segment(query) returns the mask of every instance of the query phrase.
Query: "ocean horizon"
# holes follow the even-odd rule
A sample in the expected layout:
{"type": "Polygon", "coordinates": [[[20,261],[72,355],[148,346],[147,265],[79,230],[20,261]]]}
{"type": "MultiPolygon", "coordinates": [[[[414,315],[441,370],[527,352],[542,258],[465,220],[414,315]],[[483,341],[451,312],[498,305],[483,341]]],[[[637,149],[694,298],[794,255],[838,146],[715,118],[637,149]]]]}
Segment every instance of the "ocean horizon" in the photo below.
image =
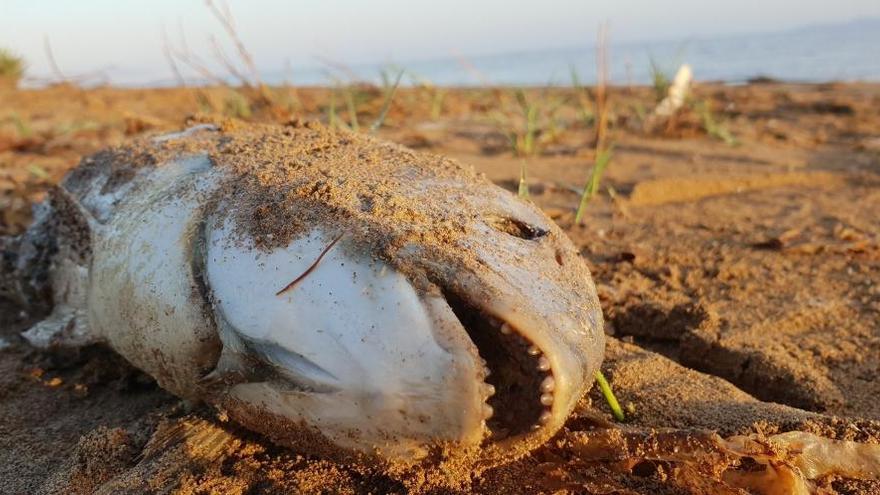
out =
{"type": "MultiPolygon", "coordinates": [[[[833,24],[812,25],[789,30],[718,36],[615,43],[612,30],[608,51],[610,83],[618,86],[651,84],[653,65],[671,76],[683,62],[691,65],[696,80],[738,84],[760,77],[789,82],[817,83],[837,81],[880,81],[880,17],[833,24]]],[[[293,66],[288,69],[260,68],[262,82],[273,85],[321,86],[354,81],[381,83],[381,73],[392,74],[404,69],[401,85],[430,84],[442,86],[566,86],[572,84],[574,72],[583,84],[596,83],[595,44],[482,55],[453,54],[447,57],[428,60],[393,61],[348,65],[317,60],[308,66],[293,66]]],[[[177,81],[170,77],[159,79],[155,75],[111,66],[103,70],[103,84],[137,87],[164,87],[177,85],[177,81]]],[[[186,80],[190,84],[202,84],[198,77],[186,80]]]]}
{"type": "MultiPolygon", "coordinates": [[[[742,83],[754,78],[763,77],[789,82],[818,83],[836,81],[880,81],[880,19],[867,19],[838,24],[807,26],[791,30],[702,38],[616,43],[612,39],[608,49],[610,83],[616,85],[643,85],[652,83],[652,64],[671,76],[683,62],[692,66],[696,80],[742,83]]],[[[486,84],[516,86],[572,85],[572,68],[584,84],[596,83],[595,45],[465,57],[461,56],[405,63],[366,64],[346,68],[361,80],[378,82],[381,69],[404,68],[410,76],[410,83],[420,79],[442,86],[481,86],[486,84]]],[[[327,84],[329,75],[343,76],[337,71],[324,66],[293,72],[289,77],[291,83],[310,85],[327,84]]],[[[286,81],[283,72],[266,73],[266,82],[275,83],[286,81]]]]}

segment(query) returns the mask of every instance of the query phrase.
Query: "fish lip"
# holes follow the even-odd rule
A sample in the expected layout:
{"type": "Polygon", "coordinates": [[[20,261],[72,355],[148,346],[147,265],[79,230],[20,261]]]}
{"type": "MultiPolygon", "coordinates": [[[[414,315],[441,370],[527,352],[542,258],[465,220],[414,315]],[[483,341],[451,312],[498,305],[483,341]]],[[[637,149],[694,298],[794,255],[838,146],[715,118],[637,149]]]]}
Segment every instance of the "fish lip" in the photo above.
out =
{"type": "MultiPolygon", "coordinates": [[[[505,398],[509,400],[525,398],[534,402],[527,412],[532,413],[527,429],[520,428],[514,433],[498,437],[493,420],[500,411],[491,405],[498,396],[490,394],[482,397],[483,408],[484,448],[488,457],[504,456],[509,457],[512,452],[524,453],[536,447],[551,437],[562,426],[577,399],[571,400],[571,381],[564,370],[566,360],[558,357],[560,346],[549,338],[542,338],[540,334],[547,334],[547,325],[540,322],[538,318],[530,317],[521,311],[512,311],[504,304],[491,298],[486,302],[478,302],[476,297],[462,295],[462,290],[443,290],[444,298],[455,314],[483,362],[484,373],[477,378],[483,381],[483,387],[500,385],[493,378],[493,364],[496,368],[500,363],[485,363],[490,357],[485,355],[486,340],[479,342],[481,336],[475,334],[471,318],[481,318],[492,323],[499,334],[511,339],[520,339],[522,348],[535,367],[535,373],[531,378],[533,399],[522,395],[505,398]],[[549,406],[541,402],[545,393],[553,397],[549,406]],[[544,392],[547,377],[553,382],[548,392],[544,392]],[[478,316],[468,316],[465,311],[478,312],[478,316]],[[493,416],[486,418],[486,406],[490,406],[489,412],[493,416]]],[[[514,356],[513,361],[520,357],[520,365],[522,356],[514,356]]]]}

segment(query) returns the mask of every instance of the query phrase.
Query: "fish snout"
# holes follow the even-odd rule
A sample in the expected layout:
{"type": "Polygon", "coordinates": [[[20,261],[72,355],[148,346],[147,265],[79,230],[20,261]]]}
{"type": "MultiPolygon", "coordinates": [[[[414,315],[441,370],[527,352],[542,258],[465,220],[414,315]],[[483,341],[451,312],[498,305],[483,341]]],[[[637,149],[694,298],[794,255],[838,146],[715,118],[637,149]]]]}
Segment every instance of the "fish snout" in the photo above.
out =
{"type": "Polygon", "coordinates": [[[508,456],[525,453],[543,443],[560,429],[580,399],[591,386],[593,373],[599,367],[604,349],[604,335],[601,330],[601,312],[597,318],[589,303],[577,316],[566,313],[549,314],[536,309],[528,302],[508,296],[469,297],[464,290],[444,292],[447,303],[478,352],[483,368],[484,425],[487,430],[486,457],[508,456]]]}
{"type": "Polygon", "coordinates": [[[463,235],[456,240],[456,249],[443,250],[426,269],[480,356],[486,388],[492,392],[486,399],[488,441],[486,445],[488,457],[520,455],[538,446],[559,430],[592,383],[603,357],[605,341],[602,312],[589,269],[576,248],[562,230],[533,205],[500,190],[490,189],[485,198],[474,198],[483,207],[481,212],[470,217],[462,229],[463,235]]]}

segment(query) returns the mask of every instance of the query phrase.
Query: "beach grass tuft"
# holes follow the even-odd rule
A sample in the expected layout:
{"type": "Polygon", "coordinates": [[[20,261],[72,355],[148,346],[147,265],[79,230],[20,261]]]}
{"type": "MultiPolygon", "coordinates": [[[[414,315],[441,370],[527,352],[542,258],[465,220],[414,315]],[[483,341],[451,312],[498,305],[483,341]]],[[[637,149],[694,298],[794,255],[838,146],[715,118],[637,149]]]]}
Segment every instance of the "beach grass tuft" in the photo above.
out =
{"type": "Polygon", "coordinates": [[[14,85],[16,85],[23,76],[25,69],[25,64],[24,59],[16,55],[12,52],[6,49],[0,48],[0,80],[8,81],[14,85]]]}
{"type": "Polygon", "coordinates": [[[404,69],[399,69],[392,83],[392,78],[388,76],[386,71],[381,71],[384,90],[384,100],[379,114],[370,127],[370,132],[375,133],[381,128],[384,123],[391,105],[394,96],[399,86],[401,79],[405,73],[404,69]]]}
{"type": "Polygon", "coordinates": [[[727,127],[718,121],[713,113],[709,104],[706,100],[698,100],[693,102],[693,106],[699,117],[704,131],[711,137],[725,143],[730,146],[735,146],[739,144],[736,138],[730,132],[727,127]]]}

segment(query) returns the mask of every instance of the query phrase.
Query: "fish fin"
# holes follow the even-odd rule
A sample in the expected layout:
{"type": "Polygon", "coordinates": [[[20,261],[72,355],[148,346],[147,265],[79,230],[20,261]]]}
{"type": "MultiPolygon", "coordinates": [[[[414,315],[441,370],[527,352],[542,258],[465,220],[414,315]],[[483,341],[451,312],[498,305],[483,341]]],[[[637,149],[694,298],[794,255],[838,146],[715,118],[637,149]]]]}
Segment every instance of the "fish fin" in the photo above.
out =
{"type": "Polygon", "coordinates": [[[211,395],[238,384],[266,381],[267,376],[262,366],[252,366],[248,359],[230,346],[224,345],[217,363],[214,369],[200,379],[198,384],[203,396],[211,395]]]}
{"type": "Polygon", "coordinates": [[[195,415],[191,415],[179,419],[169,420],[159,425],[141,454],[141,460],[151,460],[158,457],[182,444],[186,444],[187,450],[194,454],[198,451],[198,457],[213,460],[223,455],[230,445],[235,443],[237,439],[216,423],[195,415]]]}
{"type": "Polygon", "coordinates": [[[99,340],[92,333],[88,327],[84,311],[65,305],[57,305],[49,316],[21,334],[32,346],[43,349],[54,347],[79,347],[95,343],[99,340]]]}
{"type": "Polygon", "coordinates": [[[92,242],[96,229],[100,228],[96,219],[64,187],[54,187],[49,194],[48,203],[51,208],[52,233],[57,251],[52,257],[48,272],[54,306],[49,316],[23,333],[23,337],[32,345],[39,348],[60,347],[79,347],[100,341],[89,328],[87,316],[87,300],[92,252],[92,242]]]}
{"type": "MultiPolygon", "coordinates": [[[[60,261],[69,260],[75,265],[86,267],[90,266],[93,240],[104,228],[96,218],[68,191],[62,187],[56,186],[49,190],[47,200],[35,205],[33,209],[33,222],[23,234],[14,237],[0,236],[0,296],[14,301],[35,314],[45,314],[54,305],[67,303],[64,298],[59,299],[57,292],[56,273],[60,261]]],[[[62,274],[65,279],[69,274],[62,274]]]]}
{"type": "Polygon", "coordinates": [[[70,192],[62,186],[55,186],[49,190],[49,202],[52,207],[57,225],[57,236],[65,241],[67,246],[77,251],[84,251],[89,259],[91,254],[92,237],[99,234],[104,228],[100,221],[70,192]]]}
{"type": "MultiPolygon", "coordinates": [[[[98,495],[109,495],[121,493],[178,493],[185,484],[220,468],[223,462],[241,448],[245,441],[218,423],[193,415],[181,418],[164,420],[158,426],[139,455],[134,458],[136,463],[88,492],[98,495]]],[[[83,483],[78,478],[76,487],[83,483]]]]}
{"type": "Polygon", "coordinates": [[[18,272],[17,267],[21,242],[21,236],[0,236],[0,297],[13,300],[24,300],[25,298],[21,296],[22,292],[21,286],[21,278],[18,272]]]}
{"type": "Polygon", "coordinates": [[[52,298],[55,304],[49,316],[23,333],[23,337],[32,345],[39,348],[60,347],[79,347],[99,342],[101,337],[94,333],[88,324],[87,305],[89,270],[67,255],[55,258],[50,269],[50,276],[52,288],[52,298]]]}
{"type": "Polygon", "coordinates": [[[306,379],[304,369],[312,376],[319,373],[323,378],[335,380],[335,377],[304,358],[298,354],[285,352],[276,346],[250,342],[242,342],[243,351],[234,350],[231,346],[225,346],[214,370],[202,377],[199,383],[203,394],[207,395],[243,383],[260,383],[269,382],[274,384],[276,388],[297,391],[329,392],[337,389],[325,381],[306,379]]]}
{"type": "Polygon", "coordinates": [[[338,378],[331,373],[301,354],[278,343],[268,341],[246,340],[245,344],[248,351],[248,361],[252,363],[266,375],[272,377],[275,381],[286,382],[294,389],[304,389],[319,392],[328,392],[337,389],[338,378]]]}
{"type": "Polygon", "coordinates": [[[251,379],[244,373],[239,370],[220,370],[218,367],[206,375],[199,380],[199,385],[203,391],[211,391],[225,388],[242,383],[247,383],[255,381],[264,381],[259,379],[255,380],[251,379]]]}
{"type": "Polygon", "coordinates": [[[32,206],[33,221],[26,231],[16,236],[0,236],[0,296],[16,303],[31,314],[40,315],[48,313],[52,306],[52,293],[49,271],[56,249],[55,229],[52,210],[47,201],[32,206]]]}

